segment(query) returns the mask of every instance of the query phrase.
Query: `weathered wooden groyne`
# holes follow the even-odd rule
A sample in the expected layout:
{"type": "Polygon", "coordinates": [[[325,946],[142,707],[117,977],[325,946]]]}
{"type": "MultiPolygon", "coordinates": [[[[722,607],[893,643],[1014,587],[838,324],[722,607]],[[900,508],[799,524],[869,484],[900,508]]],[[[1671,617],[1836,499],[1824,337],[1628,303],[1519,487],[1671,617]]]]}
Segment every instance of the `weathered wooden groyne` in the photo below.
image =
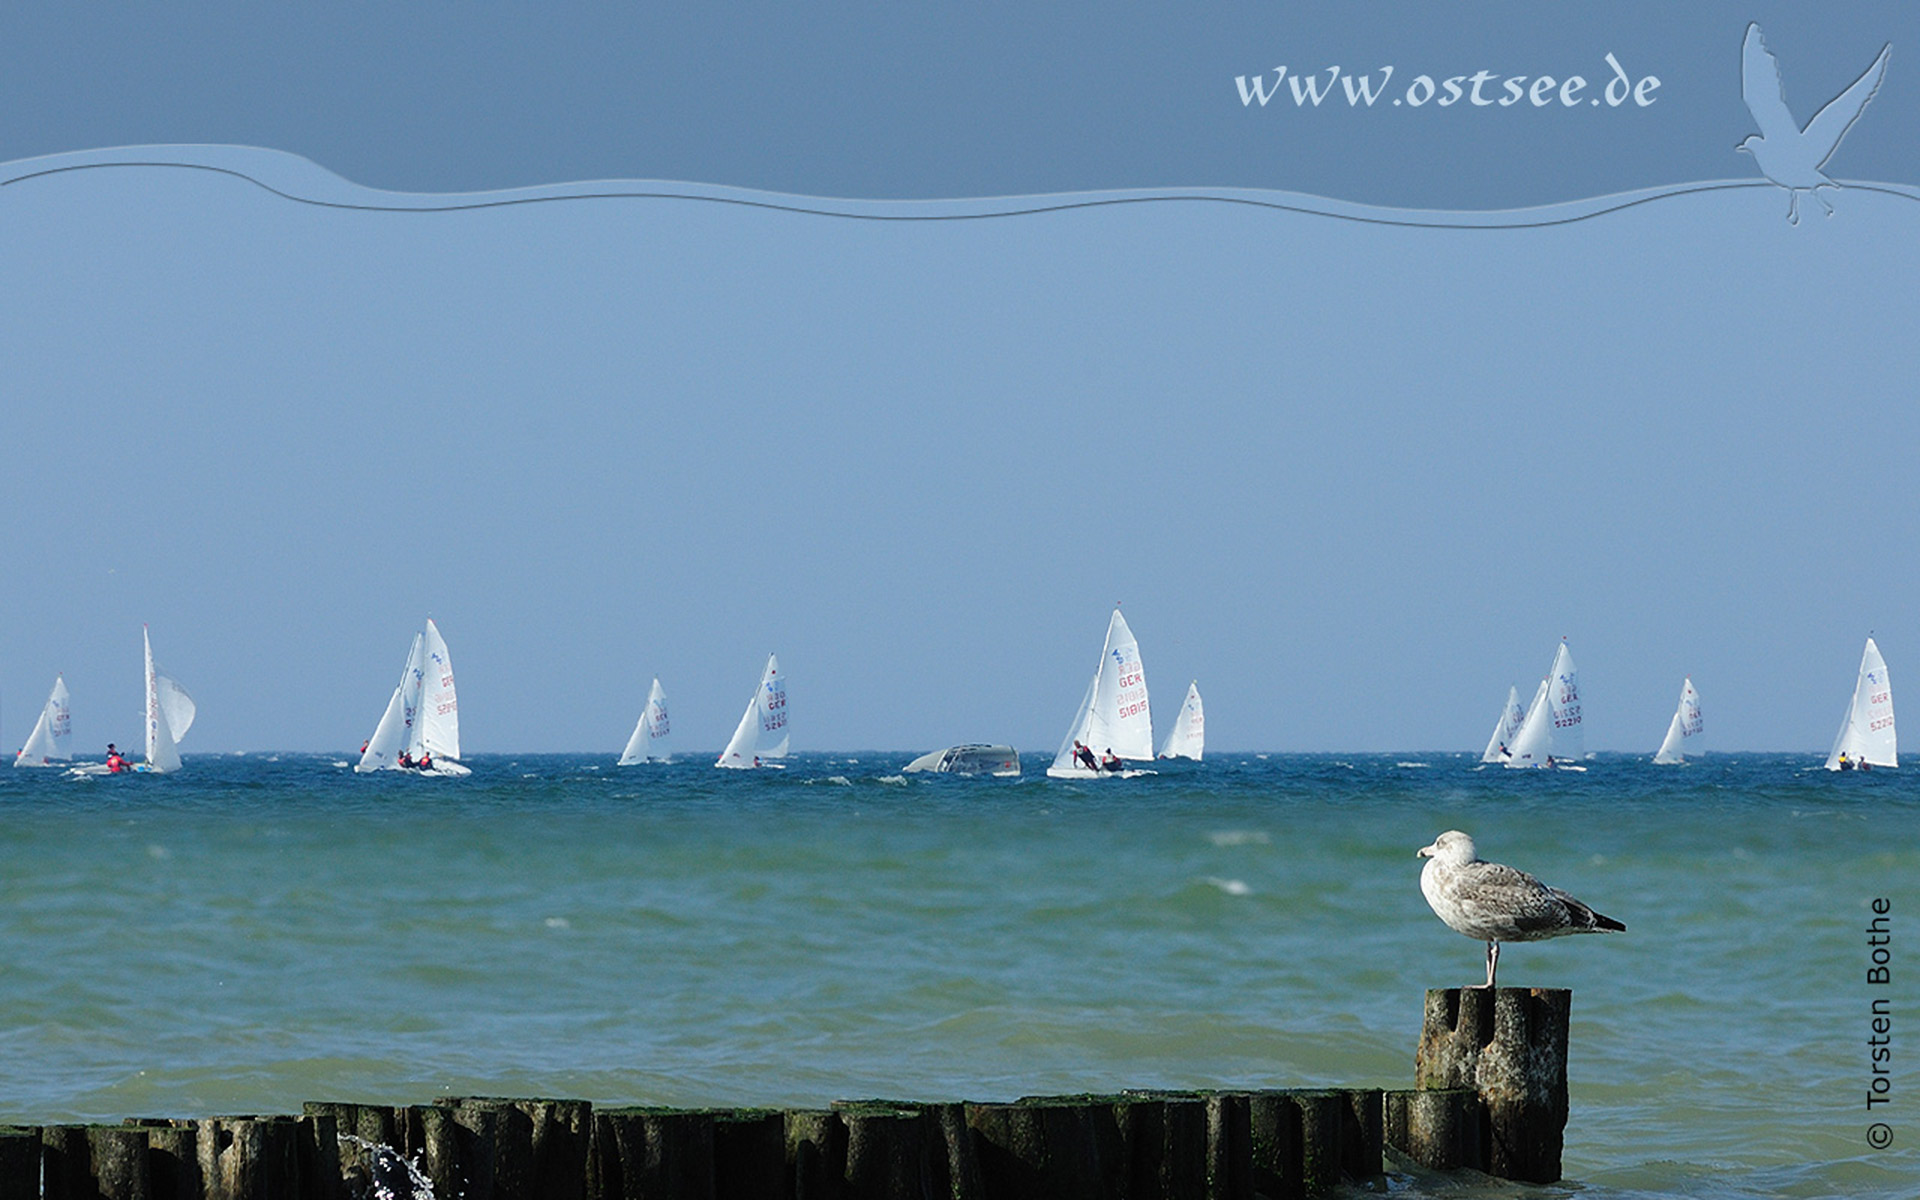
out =
{"type": "Polygon", "coordinates": [[[1473,1168],[1513,1180],[1557,1180],[1566,1111],[1566,1041],[1569,992],[1507,988],[1429,991],[1413,1089],[1224,1090],[1034,1097],[1006,1103],[845,1101],[818,1110],[617,1108],[571,1100],[446,1097],[420,1106],[309,1102],[301,1115],[228,1117],[0,1129],[0,1200],[351,1200],[412,1195],[425,1182],[437,1200],[1266,1200],[1305,1200],[1345,1180],[1365,1182],[1383,1175],[1387,1146],[1434,1170],[1473,1168]]]}

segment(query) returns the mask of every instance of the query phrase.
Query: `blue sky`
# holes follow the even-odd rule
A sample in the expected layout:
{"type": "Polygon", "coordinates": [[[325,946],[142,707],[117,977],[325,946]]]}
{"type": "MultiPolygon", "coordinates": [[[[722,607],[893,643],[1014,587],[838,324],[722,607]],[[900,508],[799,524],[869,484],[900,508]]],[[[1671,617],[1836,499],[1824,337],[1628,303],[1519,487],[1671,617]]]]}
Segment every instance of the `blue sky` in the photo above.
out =
{"type": "MultiPolygon", "coordinates": [[[[1915,654],[1911,381],[1920,200],[1850,187],[1796,228],[1770,186],[1681,195],[1548,230],[1408,229],[1194,199],[975,221],[874,222],[673,198],[582,200],[462,213],[355,212],[297,204],[233,177],[166,167],[49,176],[0,187],[0,355],[8,365],[0,501],[15,547],[0,583],[0,740],[16,746],[55,671],[67,673],[81,745],[137,738],[139,623],[202,710],[186,749],[350,749],[371,731],[422,618],[434,615],[454,652],[470,750],[619,749],[656,673],[667,686],[682,747],[719,748],[772,650],[789,676],[796,749],[916,748],[983,739],[1050,751],[1085,687],[1112,602],[1124,600],[1163,722],[1198,677],[1219,749],[1479,749],[1510,683],[1528,692],[1565,634],[1583,671],[1591,748],[1652,750],[1688,672],[1701,690],[1714,748],[1825,748],[1872,628],[1898,681],[1915,654]]],[[[271,145],[359,181],[425,189],[687,175],[702,161],[655,145],[716,134],[709,181],[883,197],[872,155],[794,135],[833,104],[877,104],[856,75],[753,135],[696,105],[641,139],[469,119],[456,89],[437,118],[464,130],[433,156],[407,153],[418,107],[357,81],[340,104],[391,104],[392,121],[327,124],[297,102],[221,127],[223,76],[190,81],[186,68],[136,120],[135,78],[82,113],[10,131],[12,156],[187,136],[271,145]],[[791,166],[810,144],[823,152],[818,177],[791,166]]],[[[1671,71],[1673,122],[1701,122],[1684,80],[1717,72],[1711,153],[1616,155],[1618,187],[1594,186],[1583,168],[1516,170],[1532,143],[1477,129],[1472,151],[1518,199],[1566,199],[1676,179],[1753,178],[1736,70],[1745,15],[1689,16],[1671,71]]],[[[1903,21],[1862,8],[1814,33],[1788,13],[1767,34],[1803,116],[1895,42],[1888,82],[1835,160],[1835,174],[1911,181],[1915,95],[1900,71],[1903,21]]],[[[1365,131],[1357,145],[1381,187],[1341,174],[1323,193],[1375,203],[1470,204],[1452,168],[1404,155],[1400,135],[1365,131]]],[[[1655,49],[1649,9],[1574,9],[1566,29],[1482,30],[1466,46],[1515,62],[1554,44],[1655,49]]],[[[1079,186],[1221,183],[1314,190],[1310,178],[1188,178],[1177,127],[1137,155],[1118,149],[1079,186]]],[[[984,194],[1066,185],[1025,148],[1026,168],[981,166],[966,193],[907,158],[895,194],[984,194]]],[[[600,61],[579,28],[541,31],[508,91],[540,113],[572,52],[600,61]]],[[[1278,4],[1309,45],[1374,37],[1389,57],[1454,51],[1278,4]]],[[[232,158],[292,192],[377,200],[275,154],[232,158]]],[[[1168,70],[1201,51],[1154,44],[1151,12],[1092,34],[1168,70]]],[[[424,78],[451,71],[455,48],[501,31],[451,29],[441,45],[400,38],[424,78]]],[[[708,27],[651,47],[690,70],[726,31],[708,27]]],[[[125,37],[32,9],[73,46],[125,37]]],[[[976,17],[963,40],[978,67],[995,27],[976,17]]],[[[1048,65],[1012,56],[1013,91],[1048,65]]]]}

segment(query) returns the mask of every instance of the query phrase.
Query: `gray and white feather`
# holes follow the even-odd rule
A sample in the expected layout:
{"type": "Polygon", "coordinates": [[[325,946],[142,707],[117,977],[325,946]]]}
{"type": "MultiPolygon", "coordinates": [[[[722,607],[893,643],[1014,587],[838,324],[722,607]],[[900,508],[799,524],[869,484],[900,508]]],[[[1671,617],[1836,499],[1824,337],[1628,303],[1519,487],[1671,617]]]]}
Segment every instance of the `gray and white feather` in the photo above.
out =
{"type": "Polygon", "coordinates": [[[1464,935],[1487,942],[1487,980],[1483,987],[1494,987],[1500,942],[1540,940],[1575,933],[1625,931],[1622,923],[1598,913],[1574,897],[1512,867],[1479,859],[1472,837],[1456,830],[1446,832],[1415,853],[1429,859],[1421,874],[1421,888],[1430,906],[1445,924],[1464,935]]]}

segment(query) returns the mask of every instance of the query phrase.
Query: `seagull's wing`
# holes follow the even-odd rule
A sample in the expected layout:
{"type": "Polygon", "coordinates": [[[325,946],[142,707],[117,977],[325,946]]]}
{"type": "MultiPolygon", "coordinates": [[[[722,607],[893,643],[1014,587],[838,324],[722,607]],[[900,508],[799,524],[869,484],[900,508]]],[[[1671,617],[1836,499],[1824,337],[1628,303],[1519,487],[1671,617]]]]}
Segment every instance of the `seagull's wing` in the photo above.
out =
{"type": "Polygon", "coordinates": [[[1480,922],[1505,927],[1497,940],[1530,940],[1566,927],[1569,915],[1550,889],[1528,874],[1503,864],[1477,861],[1459,867],[1454,898],[1459,907],[1480,922]]]}
{"type": "Polygon", "coordinates": [[[1742,49],[1742,92],[1751,114],[1763,137],[1767,139],[1781,137],[1784,143],[1799,135],[1800,129],[1786,105],[1776,59],[1766,48],[1759,25],[1755,22],[1748,25],[1742,49]]]}
{"type": "Polygon", "coordinates": [[[1824,167],[1851,125],[1862,113],[1883,79],[1890,52],[1890,44],[1884,47],[1875,61],[1853,84],[1819,111],[1808,124],[1805,135],[1812,148],[1821,156],[1815,167],[1824,167]]]}

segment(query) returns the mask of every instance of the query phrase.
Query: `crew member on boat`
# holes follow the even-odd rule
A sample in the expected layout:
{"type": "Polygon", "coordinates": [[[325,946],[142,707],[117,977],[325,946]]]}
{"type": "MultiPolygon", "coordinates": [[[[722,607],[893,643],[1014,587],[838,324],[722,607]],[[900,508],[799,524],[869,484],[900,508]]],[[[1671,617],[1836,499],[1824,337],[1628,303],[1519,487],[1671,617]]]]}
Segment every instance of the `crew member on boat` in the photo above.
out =
{"type": "Polygon", "coordinates": [[[106,765],[109,773],[120,773],[124,771],[127,765],[124,758],[117,749],[116,744],[108,743],[106,765]]]}
{"type": "Polygon", "coordinates": [[[1089,770],[1096,771],[1101,770],[1101,764],[1090,749],[1076,738],[1074,745],[1074,759],[1089,770]]]}
{"type": "Polygon", "coordinates": [[[1110,772],[1118,772],[1123,770],[1125,763],[1108,747],[1105,751],[1100,761],[1100,769],[1110,772]]]}

